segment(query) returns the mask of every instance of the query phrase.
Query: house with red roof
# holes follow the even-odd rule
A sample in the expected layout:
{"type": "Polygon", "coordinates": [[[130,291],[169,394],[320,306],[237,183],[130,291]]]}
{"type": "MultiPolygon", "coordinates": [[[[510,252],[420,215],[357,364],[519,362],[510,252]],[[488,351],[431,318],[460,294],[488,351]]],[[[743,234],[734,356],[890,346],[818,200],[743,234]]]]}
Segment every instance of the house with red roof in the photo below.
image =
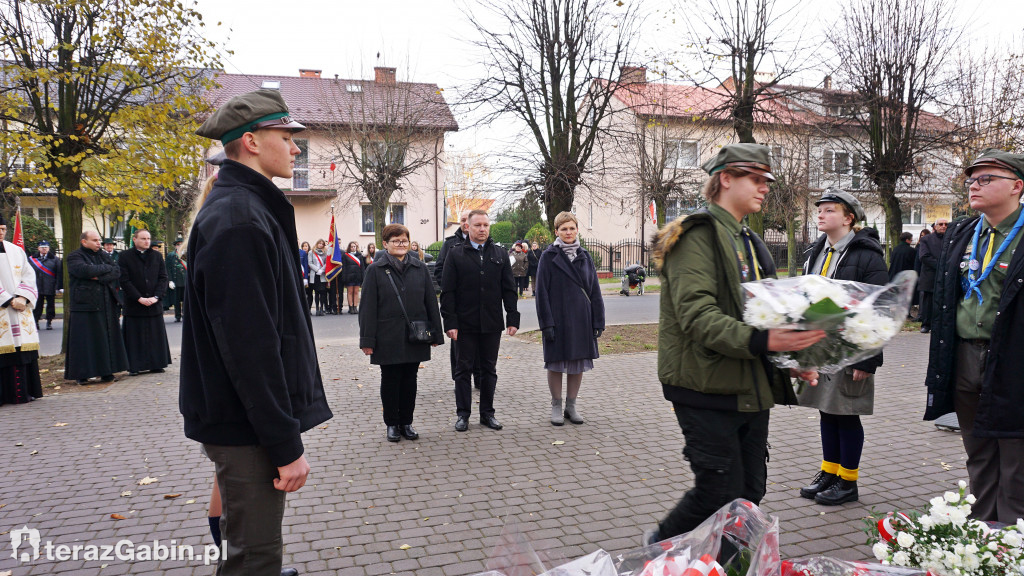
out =
{"type": "MultiPolygon", "coordinates": [[[[354,133],[372,141],[376,122],[382,133],[388,129],[387,122],[414,122],[412,146],[426,162],[398,183],[402,186],[391,198],[386,215],[386,223],[402,223],[410,229],[412,238],[424,246],[443,239],[445,224],[445,199],[444,140],[446,132],[458,131],[458,125],[438,86],[430,83],[397,82],[395,68],[376,66],[373,80],[324,78],[319,70],[301,69],[298,76],[215,73],[217,86],[208,96],[214,109],[236,95],[262,88],[279,89],[289,107],[291,117],[308,128],[293,137],[301,152],[296,158],[293,178],[274,180],[294,204],[299,240],[314,243],[318,239],[328,240],[332,212],[343,249],[348,242],[357,241],[362,249],[375,238],[372,210],[364,192],[353,184],[346,162],[352,163],[352,154],[362,143],[351,144],[354,133]],[[404,95],[400,101],[392,96],[397,93],[404,95]]],[[[210,157],[222,149],[218,141],[204,152],[210,157]]],[[[207,165],[206,170],[212,173],[216,168],[207,165]]]]}
{"type": "MultiPolygon", "coordinates": [[[[645,67],[623,66],[611,103],[612,111],[605,120],[592,163],[601,166],[583,186],[577,187],[574,206],[584,235],[612,242],[622,239],[649,238],[656,227],[648,201],[641,193],[654,162],[663,163],[653,168],[672,184],[673,192],[666,203],[666,221],[690,213],[703,205],[700,191],[707,176],[700,167],[724,145],[737,141],[729,112],[729,86],[708,87],[648,81],[645,67]]],[[[885,214],[864,172],[859,143],[865,138],[853,115],[858,113],[852,94],[834,89],[827,80],[824,87],[776,86],[771,96],[761,102],[755,116],[755,140],[771,147],[775,176],[784,175],[809,191],[803,212],[809,239],[817,236],[813,215],[813,200],[827,187],[837,187],[857,195],[867,211],[867,223],[884,235],[885,214]]],[[[950,217],[954,200],[952,189],[959,167],[952,153],[940,150],[924,155],[913,177],[904,177],[898,193],[903,203],[904,230],[915,233],[939,217],[950,217]]],[[[918,129],[940,131],[952,128],[944,118],[923,113],[918,129]]],[[[589,113],[585,104],[580,114],[589,113]]]]}

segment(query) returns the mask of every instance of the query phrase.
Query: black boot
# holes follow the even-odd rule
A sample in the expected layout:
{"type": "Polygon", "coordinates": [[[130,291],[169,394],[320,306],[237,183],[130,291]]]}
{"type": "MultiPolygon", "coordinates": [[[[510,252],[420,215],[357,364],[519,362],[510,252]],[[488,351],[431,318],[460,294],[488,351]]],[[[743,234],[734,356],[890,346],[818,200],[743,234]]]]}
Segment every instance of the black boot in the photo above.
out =
{"type": "Polygon", "coordinates": [[[391,442],[396,442],[400,441],[402,436],[400,430],[399,426],[393,426],[389,425],[387,428],[387,440],[391,442]]]}
{"type": "Polygon", "coordinates": [[[807,499],[814,499],[817,494],[829,488],[840,478],[835,474],[820,471],[808,486],[801,488],[800,492],[800,496],[807,499]]]}
{"type": "Polygon", "coordinates": [[[859,497],[858,494],[857,481],[840,478],[827,489],[818,493],[814,498],[817,504],[832,506],[839,505],[844,503],[857,501],[859,497]]]}

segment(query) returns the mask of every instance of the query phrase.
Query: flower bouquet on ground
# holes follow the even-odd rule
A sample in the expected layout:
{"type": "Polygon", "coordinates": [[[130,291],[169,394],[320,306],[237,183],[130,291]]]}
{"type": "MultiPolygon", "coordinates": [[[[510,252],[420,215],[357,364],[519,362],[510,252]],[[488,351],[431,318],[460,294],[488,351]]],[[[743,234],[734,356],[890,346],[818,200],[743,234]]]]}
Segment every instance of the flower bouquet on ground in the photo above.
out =
{"type": "Polygon", "coordinates": [[[913,271],[898,274],[891,283],[883,286],[831,279],[816,275],[808,275],[743,283],[745,299],[743,318],[745,323],[759,329],[826,330],[827,336],[817,343],[801,351],[771,353],[768,358],[778,367],[805,370],[814,369],[822,373],[835,373],[850,365],[876,355],[890,339],[900,331],[911,304],[916,277],[913,271]]]}
{"type": "Polygon", "coordinates": [[[988,523],[968,518],[975,499],[973,495],[965,494],[967,484],[961,480],[958,492],[948,492],[931,500],[928,513],[874,515],[868,521],[869,542],[876,557],[885,565],[920,568],[938,576],[1018,576],[1024,573],[1024,520],[1018,519],[1016,525],[1004,526],[993,526],[988,523]]]}

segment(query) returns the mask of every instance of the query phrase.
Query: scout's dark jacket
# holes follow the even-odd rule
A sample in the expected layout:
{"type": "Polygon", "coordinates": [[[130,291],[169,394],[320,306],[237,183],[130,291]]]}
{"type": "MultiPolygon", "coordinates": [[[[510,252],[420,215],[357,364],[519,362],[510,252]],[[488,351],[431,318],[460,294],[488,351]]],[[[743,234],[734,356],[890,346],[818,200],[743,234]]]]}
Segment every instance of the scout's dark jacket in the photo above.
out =
{"type": "MultiPolygon", "coordinates": [[[[880,244],[878,231],[870,227],[859,230],[847,247],[839,256],[832,279],[852,281],[876,285],[885,285],[888,281],[888,274],[884,261],[884,252],[880,244]]],[[[804,275],[816,272],[810,269],[825,246],[827,235],[822,234],[818,239],[805,253],[804,275]]],[[[874,374],[883,363],[883,356],[881,352],[854,365],[850,367],[874,374]]]]}
{"type": "Polygon", "coordinates": [[[308,306],[304,298],[301,271],[294,251],[297,244],[293,206],[271,181],[244,165],[228,160],[223,164],[216,183],[196,217],[188,242],[188,265],[185,298],[187,313],[183,326],[179,407],[184,417],[186,436],[199,442],[220,445],[259,445],[266,449],[273,464],[280,467],[295,461],[304,453],[300,433],[331,418],[319,370],[308,306]]]}
{"type": "MultiPolygon", "coordinates": [[[[653,251],[654,261],[661,269],[662,291],[660,300],[658,374],[666,399],[695,407],[751,412],[769,409],[775,404],[797,404],[789,375],[771,366],[763,355],[767,352],[767,334],[742,322],[743,302],[740,273],[729,231],[706,210],[668,223],[656,236],[653,251]]],[[[775,277],[774,264],[764,244],[755,234],[752,239],[765,277],[775,277]]]]}
{"type": "Polygon", "coordinates": [[[480,333],[499,332],[508,327],[519,327],[520,315],[517,309],[518,295],[507,251],[497,245],[489,238],[478,251],[468,239],[460,245],[453,246],[446,257],[441,283],[441,314],[445,330],[456,330],[480,333]],[[503,320],[502,313],[503,304],[507,318],[503,320]]]}
{"type": "MultiPolygon", "coordinates": [[[[1024,340],[1024,300],[1020,293],[1024,283],[1024,244],[1019,244],[1011,260],[1005,277],[986,359],[982,389],[973,435],[991,438],[1024,438],[1024,420],[1021,416],[1021,408],[1024,404],[1024,340]]],[[[979,216],[970,219],[953,222],[944,236],[936,276],[932,315],[930,354],[926,382],[929,392],[924,420],[933,420],[954,410],[956,351],[960,339],[956,336],[956,309],[963,296],[960,265],[962,256],[972,239],[979,216]]]]}

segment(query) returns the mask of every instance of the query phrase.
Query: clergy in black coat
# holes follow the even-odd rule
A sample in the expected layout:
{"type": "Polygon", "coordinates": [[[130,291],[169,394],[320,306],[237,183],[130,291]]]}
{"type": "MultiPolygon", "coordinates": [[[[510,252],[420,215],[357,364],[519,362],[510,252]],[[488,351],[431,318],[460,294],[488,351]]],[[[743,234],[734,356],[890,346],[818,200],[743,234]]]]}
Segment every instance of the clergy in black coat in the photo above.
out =
{"type": "Polygon", "coordinates": [[[149,230],[139,229],[133,237],[134,248],[123,251],[119,259],[121,287],[124,295],[124,319],[122,330],[130,370],[133,374],[143,371],[162,371],[171,361],[161,301],[166,295],[168,283],[165,265],[162,255],[150,247],[151,239],[149,230]]]}
{"type": "Polygon", "coordinates": [[[97,376],[102,376],[106,380],[112,380],[115,372],[124,371],[129,367],[118,322],[118,281],[121,269],[100,249],[100,236],[94,231],[85,231],[81,238],[81,248],[68,255],[65,261],[69,277],[68,285],[70,302],[68,314],[67,352],[65,363],[65,378],[82,381],[97,376]]]}
{"type": "Polygon", "coordinates": [[[910,244],[913,238],[913,234],[905,232],[900,235],[899,242],[893,251],[890,261],[890,265],[888,271],[888,277],[891,282],[899,272],[909,270],[914,270],[917,252],[910,244]]]}

